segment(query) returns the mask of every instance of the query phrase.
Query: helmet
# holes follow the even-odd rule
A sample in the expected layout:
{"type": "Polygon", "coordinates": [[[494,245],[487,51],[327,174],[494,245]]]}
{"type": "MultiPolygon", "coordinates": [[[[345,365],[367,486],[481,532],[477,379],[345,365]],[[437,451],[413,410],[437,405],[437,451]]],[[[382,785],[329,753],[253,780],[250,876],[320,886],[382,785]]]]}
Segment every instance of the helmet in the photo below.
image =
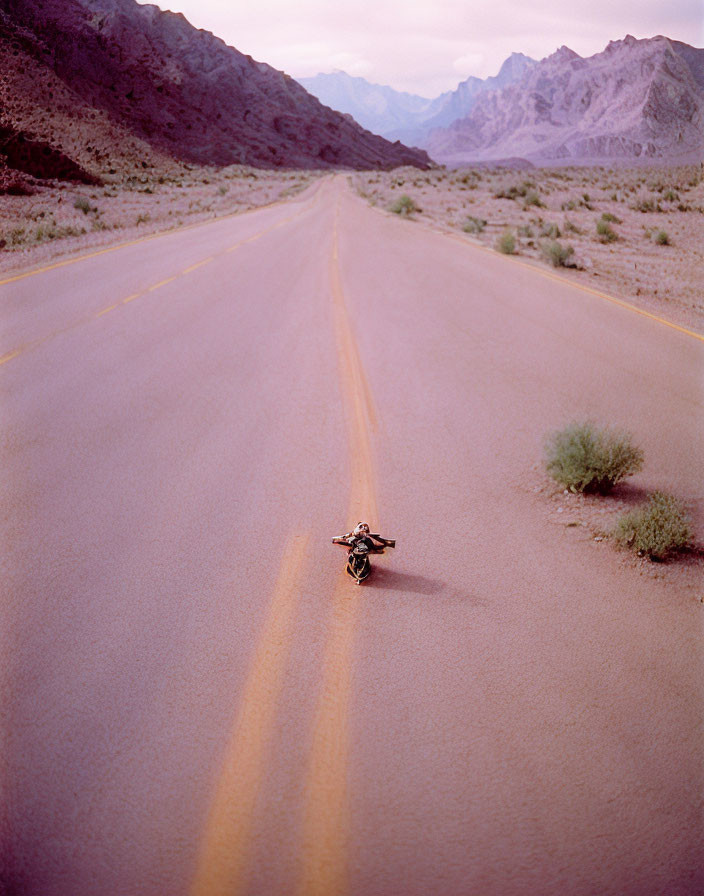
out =
{"type": "Polygon", "coordinates": [[[368,524],[360,521],[357,525],[353,531],[353,536],[359,536],[368,535],[370,531],[368,524]]]}

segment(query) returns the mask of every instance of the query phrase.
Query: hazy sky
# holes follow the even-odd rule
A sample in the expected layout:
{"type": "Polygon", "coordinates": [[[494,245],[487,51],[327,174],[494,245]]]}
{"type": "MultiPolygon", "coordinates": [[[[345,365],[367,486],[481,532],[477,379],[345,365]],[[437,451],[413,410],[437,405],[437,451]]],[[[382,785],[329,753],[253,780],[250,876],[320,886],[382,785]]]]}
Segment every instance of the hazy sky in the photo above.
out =
{"type": "Polygon", "coordinates": [[[628,32],[639,38],[662,34],[700,47],[704,46],[704,0],[522,0],[308,0],[157,0],[159,6],[183,13],[193,25],[210,30],[239,50],[297,77],[340,69],[369,80],[430,97],[452,88],[471,74],[480,77],[496,74],[502,61],[514,50],[542,59],[564,43],[583,56],[602,51],[609,40],[623,38],[628,32]]]}

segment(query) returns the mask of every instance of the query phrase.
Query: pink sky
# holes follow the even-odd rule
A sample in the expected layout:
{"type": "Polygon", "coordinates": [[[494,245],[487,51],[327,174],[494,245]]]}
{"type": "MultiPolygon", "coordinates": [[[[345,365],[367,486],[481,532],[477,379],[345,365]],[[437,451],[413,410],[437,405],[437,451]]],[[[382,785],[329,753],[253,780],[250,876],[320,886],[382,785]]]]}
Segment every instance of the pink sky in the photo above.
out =
{"type": "Polygon", "coordinates": [[[241,51],[299,78],[338,68],[375,82],[427,96],[435,96],[471,75],[485,77],[496,73],[502,61],[514,50],[542,59],[564,43],[583,56],[600,52],[611,39],[619,39],[630,33],[639,38],[660,34],[698,46],[704,46],[704,3],[700,0],[535,0],[530,3],[507,0],[359,0],[355,3],[338,0],[159,0],[159,6],[183,13],[193,25],[210,30],[241,51]]]}

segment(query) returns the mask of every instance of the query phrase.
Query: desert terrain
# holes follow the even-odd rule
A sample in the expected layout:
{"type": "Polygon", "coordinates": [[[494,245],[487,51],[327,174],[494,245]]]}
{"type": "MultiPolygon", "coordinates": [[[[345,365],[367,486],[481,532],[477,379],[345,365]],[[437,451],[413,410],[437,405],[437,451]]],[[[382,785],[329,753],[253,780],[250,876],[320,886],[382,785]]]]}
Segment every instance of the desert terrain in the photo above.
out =
{"type": "Polygon", "coordinates": [[[315,171],[265,171],[244,166],[213,168],[172,163],[155,171],[140,170],[107,175],[101,186],[58,181],[44,181],[25,177],[11,179],[10,194],[0,195],[0,271],[8,272],[39,264],[74,253],[91,251],[160,232],[245,211],[294,196],[315,178],[315,171]]]}
{"type": "Polygon", "coordinates": [[[530,168],[522,169],[480,167],[422,172],[412,169],[352,175],[352,181],[359,193],[375,206],[459,235],[474,243],[498,250],[504,234],[511,234],[502,248],[528,261],[559,268],[560,277],[610,293],[704,333],[704,294],[701,287],[704,264],[704,177],[700,166],[617,168],[594,167],[530,168]]]}

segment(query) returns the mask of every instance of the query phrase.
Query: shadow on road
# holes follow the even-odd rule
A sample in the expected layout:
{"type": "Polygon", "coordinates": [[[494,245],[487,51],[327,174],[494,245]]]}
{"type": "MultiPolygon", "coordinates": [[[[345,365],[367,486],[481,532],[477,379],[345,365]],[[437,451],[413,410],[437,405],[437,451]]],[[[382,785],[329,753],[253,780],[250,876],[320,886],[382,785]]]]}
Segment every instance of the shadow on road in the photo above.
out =
{"type": "Polygon", "coordinates": [[[374,566],[373,574],[367,587],[378,589],[400,591],[428,595],[439,595],[446,589],[446,583],[439,580],[430,578],[420,575],[416,575],[395,571],[378,566],[374,566]]]}

